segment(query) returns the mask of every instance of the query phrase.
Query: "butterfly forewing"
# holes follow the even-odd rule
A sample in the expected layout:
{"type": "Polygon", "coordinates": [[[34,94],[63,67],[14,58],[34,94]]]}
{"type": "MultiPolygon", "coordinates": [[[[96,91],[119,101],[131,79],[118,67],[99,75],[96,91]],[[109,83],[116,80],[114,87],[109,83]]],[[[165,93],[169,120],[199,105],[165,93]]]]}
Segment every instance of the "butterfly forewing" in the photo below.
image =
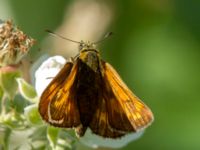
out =
{"type": "Polygon", "coordinates": [[[106,85],[106,86],[110,87],[111,91],[109,92],[112,92],[114,96],[114,98],[120,105],[122,109],[121,110],[119,113],[119,115],[121,111],[124,112],[135,131],[147,127],[153,120],[153,115],[150,109],[138,98],[132,93],[121,79],[118,74],[111,65],[102,61],[102,65],[104,69],[104,78],[106,85]]]}
{"type": "Polygon", "coordinates": [[[48,86],[43,93],[39,104],[39,111],[44,120],[51,124],[55,126],[62,127],[70,128],[71,127],[75,127],[79,125],[80,123],[80,118],[77,106],[77,101],[75,98],[76,93],[75,88],[76,72],[77,74],[78,67],[77,63],[74,64],[70,62],[68,62],[54,79],[48,86]]]}

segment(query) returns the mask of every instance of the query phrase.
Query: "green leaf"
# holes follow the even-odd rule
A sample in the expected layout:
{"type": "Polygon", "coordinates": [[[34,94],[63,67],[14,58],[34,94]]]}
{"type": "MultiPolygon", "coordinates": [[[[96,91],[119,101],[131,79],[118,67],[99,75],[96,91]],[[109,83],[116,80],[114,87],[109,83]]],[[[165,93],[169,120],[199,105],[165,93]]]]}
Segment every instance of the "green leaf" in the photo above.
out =
{"type": "Polygon", "coordinates": [[[26,98],[22,97],[19,93],[17,94],[16,95],[13,101],[10,102],[13,102],[9,105],[13,106],[10,108],[13,109],[14,108],[17,113],[22,114],[24,113],[24,109],[28,104],[29,106],[29,102],[26,100],[24,99],[26,98]]]}
{"type": "Polygon", "coordinates": [[[57,147],[59,147],[63,149],[69,149],[71,150],[76,149],[78,143],[78,139],[75,134],[73,129],[69,130],[70,129],[65,130],[67,129],[64,129],[60,130],[59,136],[57,144],[57,147]]]}
{"type": "Polygon", "coordinates": [[[41,125],[42,124],[42,120],[41,119],[38,111],[38,107],[37,104],[32,104],[34,105],[30,105],[25,108],[24,111],[25,116],[30,124],[33,125],[41,125]]]}
{"type": "Polygon", "coordinates": [[[61,129],[53,127],[49,126],[48,125],[47,132],[47,137],[49,141],[51,148],[54,149],[56,148],[57,142],[59,131],[61,129]]]}
{"type": "Polygon", "coordinates": [[[33,143],[41,142],[46,144],[47,140],[47,136],[46,138],[47,132],[47,127],[45,126],[39,126],[33,130],[35,131],[28,137],[31,139],[33,145],[33,143]]]}
{"type": "Polygon", "coordinates": [[[34,88],[23,79],[21,78],[17,78],[17,81],[19,86],[19,90],[22,96],[29,101],[34,103],[38,102],[38,99],[37,94],[34,88]]]}

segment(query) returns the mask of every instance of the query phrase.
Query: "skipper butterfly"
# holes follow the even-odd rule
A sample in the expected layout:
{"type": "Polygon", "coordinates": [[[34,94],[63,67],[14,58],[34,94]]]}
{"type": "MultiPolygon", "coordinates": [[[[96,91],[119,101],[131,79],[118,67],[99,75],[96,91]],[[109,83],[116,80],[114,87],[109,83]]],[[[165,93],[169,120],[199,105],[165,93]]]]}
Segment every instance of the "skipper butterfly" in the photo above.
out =
{"type": "Polygon", "coordinates": [[[141,129],[145,128],[153,122],[153,115],[151,111],[126,85],[112,66],[108,63],[101,59],[99,52],[94,46],[94,44],[89,42],[80,42],[72,41],[80,44],[80,50],[78,56],[72,59],[72,61],[66,63],[62,69],[43,92],[39,104],[39,112],[43,120],[56,127],[69,128],[74,128],[77,135],[79,136],[83,136],[89,127],[92,131],[92,132],[103,137],[110,138],[117,138],[129,133],[138,131],[141,129]]]}

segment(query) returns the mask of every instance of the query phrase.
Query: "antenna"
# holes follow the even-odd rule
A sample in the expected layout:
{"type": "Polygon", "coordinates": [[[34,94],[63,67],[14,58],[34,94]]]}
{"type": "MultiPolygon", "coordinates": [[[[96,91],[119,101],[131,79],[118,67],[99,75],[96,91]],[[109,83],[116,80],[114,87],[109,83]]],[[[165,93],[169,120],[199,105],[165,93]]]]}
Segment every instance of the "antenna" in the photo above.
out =
{"type": "Polygon", "coordinates": [[[114,34],[112,33],[114,32],[108,32],[104,37],[104,38],[96,42],[94,42],[94,44],[98,44],[105,40],[114,34]]]}
{"type": "Polygon", "coordinates": [[[62,36],[55,33],[47,29],[45,31],[56,37],[58,37],[62,39],[70,41],[76,43],[81,44],[81,42],[75,41],[62,36]]]}

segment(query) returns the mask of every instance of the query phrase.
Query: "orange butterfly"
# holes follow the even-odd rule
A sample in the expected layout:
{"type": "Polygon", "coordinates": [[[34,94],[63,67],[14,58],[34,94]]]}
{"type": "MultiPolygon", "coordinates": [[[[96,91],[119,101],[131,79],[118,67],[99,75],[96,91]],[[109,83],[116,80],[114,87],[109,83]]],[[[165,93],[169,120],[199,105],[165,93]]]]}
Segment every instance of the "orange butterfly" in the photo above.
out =
{"type": "Polygon", "coordinates": [[[153,119],[153,115],[151,111],[140,99],[135,96],[122,80],[118,74],[111,65],[100,58],[99,51],[94,48],[94,44],[87,42],[80,42],[80,52],[78,56],[74,58],[72,62],[67,62],[63,68],[48,86],[42,94],[39,104],[39,112],[43,119],[50,124],[57,127],[68,128],[75,128],[76,134],[79,136],[83,136],[89,127],[93,133],[101,136],[111,138],[117,138],[131,132],[135,132],[146,127],[152,123],[153,119]]]}

